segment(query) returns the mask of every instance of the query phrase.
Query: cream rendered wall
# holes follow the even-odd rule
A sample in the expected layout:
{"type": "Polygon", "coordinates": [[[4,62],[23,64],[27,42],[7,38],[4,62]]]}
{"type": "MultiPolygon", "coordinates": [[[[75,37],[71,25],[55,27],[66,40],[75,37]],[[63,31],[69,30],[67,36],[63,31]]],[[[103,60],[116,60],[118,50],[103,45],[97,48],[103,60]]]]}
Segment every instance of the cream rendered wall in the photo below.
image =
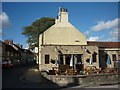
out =
{"type": "Polygon", "coordinates": [[[59,13],[60,17],[60,22],[68,22],[68,12],[61,12],[59,13]]]}
{"type": "Polygon", "coordinates": [[[87,39],[85,35],[83,34],[71,24],[68,22],[63,22],[61,23],[61,22],[54,25],[44,32],[43,39],[43,44],[47,45],[51,44],[56,45],[87,45],[87,39]],[[75,42],[76,40],[80,42],[75,42]]]}
{"type": "Polygon", "coordinates": [[[38,60],[39,64],[39,70],[41,70],[41,63],[42,65],[41,56],[41,52],[42,46],[41,48],[42,42],[42,35],[44,34],[40,34],[39,39],[39,49],[38,47],[39,51],[38,49],[39,56],[38,54],[39,62],[38,60]]]}

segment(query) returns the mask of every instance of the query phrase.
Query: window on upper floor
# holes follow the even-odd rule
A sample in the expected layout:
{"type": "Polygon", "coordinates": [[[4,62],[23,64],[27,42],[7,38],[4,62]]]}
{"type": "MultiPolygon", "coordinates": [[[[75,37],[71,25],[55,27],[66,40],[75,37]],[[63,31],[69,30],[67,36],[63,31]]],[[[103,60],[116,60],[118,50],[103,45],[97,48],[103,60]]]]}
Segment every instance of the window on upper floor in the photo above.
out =
{"type": "Polygon", "coordinates": [[[7,50],[7,56],[11,55],[10,54],[9,50],[8,52],[7,50]]]}
{"type": "Polygon", "coordinates": [[[13,56],[13,52],[11,52],[11,56],[13,56]]]}

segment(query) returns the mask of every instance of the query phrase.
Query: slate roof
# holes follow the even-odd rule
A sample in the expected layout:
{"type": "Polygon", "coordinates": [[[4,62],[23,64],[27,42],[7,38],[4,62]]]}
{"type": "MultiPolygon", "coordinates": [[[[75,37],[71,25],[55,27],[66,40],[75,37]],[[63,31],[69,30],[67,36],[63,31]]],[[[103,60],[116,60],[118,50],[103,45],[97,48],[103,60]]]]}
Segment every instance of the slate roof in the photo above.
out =
{"type": "Polygon", "coordinates": [[[87,41],[87,44],[90,46],[97,46],[103,48],[120,48],[120,42],[107,42],[95,41],[87,41]]]}

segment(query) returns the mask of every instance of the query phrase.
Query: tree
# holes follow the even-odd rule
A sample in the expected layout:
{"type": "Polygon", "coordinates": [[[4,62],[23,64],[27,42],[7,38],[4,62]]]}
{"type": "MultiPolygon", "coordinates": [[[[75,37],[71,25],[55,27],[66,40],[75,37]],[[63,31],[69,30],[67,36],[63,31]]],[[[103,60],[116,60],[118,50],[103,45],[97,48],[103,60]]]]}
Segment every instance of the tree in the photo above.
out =
{"type": "Polygon", "coordinates": [[[38,47],[38,38],[39,34],[41,34],[50,27],[55,24],[55,19],[51,17],[43,17],[40,19],[35,20],[37,21],[31,22],[33,23],[29,26],[25,26],[23,29],[22,35],[24,35],[28,38],[27,41],[29,48],[30,49],[32,50],[36,47],[38,47]]]}

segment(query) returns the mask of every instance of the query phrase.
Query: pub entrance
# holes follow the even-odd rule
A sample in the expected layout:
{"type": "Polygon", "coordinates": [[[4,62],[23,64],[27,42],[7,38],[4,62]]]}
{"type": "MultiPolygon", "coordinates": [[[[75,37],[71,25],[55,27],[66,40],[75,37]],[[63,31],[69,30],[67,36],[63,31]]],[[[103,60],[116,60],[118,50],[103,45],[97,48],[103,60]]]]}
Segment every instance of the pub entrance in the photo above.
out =
{"type": "Polygon", "coordinates": [[[77,69],[79,71],[83,70],[83,65],[84,67],[83,62],[83,54],[62,54],[58,55],[59,64],[60,68],[63,68],[63,70],[70,69],[77,69]]]}

